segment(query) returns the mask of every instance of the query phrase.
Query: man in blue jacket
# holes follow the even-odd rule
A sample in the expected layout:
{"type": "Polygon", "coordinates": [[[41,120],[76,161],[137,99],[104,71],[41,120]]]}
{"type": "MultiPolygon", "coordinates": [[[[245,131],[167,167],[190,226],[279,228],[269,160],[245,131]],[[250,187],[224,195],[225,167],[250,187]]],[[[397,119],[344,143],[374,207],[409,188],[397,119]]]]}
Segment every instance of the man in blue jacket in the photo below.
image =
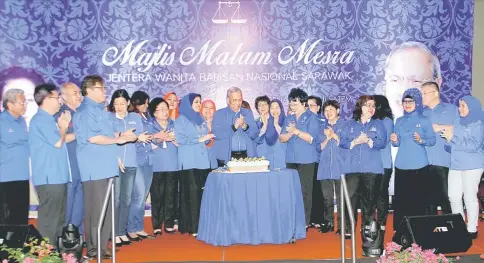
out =
{"type": "Polygon", "coordinates": [[[256,155],[254,144],[254,140],[257,138],[259,131],[251,111],[241,107],[243,99],[242,96],[242,91],[237,87],[232,87],[227,90],[227,101],[228,107],[220,109],[214,114],[213,123],[213,133],[215,136],[214,149],[219,167],[224,166],[232,157],[236,158],[255,157],[256,155]]]}
{"type": "MultiPolygon", "coordinates": [[[[82,186],[79,170],[77,159],[76,150],[77,145],[72,120],[68,126],[66,140],[65,140],[69,157],[70,166],[72,181],[68,184],[67,191],[66,218],[66,224],[72,224],[79,228],[80,235],[84,235],[83,223],[84,215],[84,210],[82,186]]],[[[59,111],[56,115],[57,120],[65,111],[71,112],[70,113],[73,117],[82,100],[81,91],[77,85],[70,82],[68,82],[61,85],[60,89],[60,93],[63,103],[59,111]]]]}
{"type": "Polygon", "coordinates": [[[433,183],[429,186],[430,196],[427,214],[437,215],[437,207],[440,206],[443,214],[450,214],[451,210],[448,195],[448,176],[450,164],[450,153],[445,150],[445,139],[440,136],[440,133],[445,126],[449,125],[453,125],[454,121],[459,118],[457,107],[455,105],[441,102],[440,95],[440,86],[435,82],[426,82],[421,87],[422,97],[425,108],[423,113],[432,123],[436,137],[436,141],[435,145],[426,147],[428,158],[430,164],[429,169],[429,180],[433,183]]]}
{"type": "Polygon", "coordinates": [[[65,143],[66,139],[68,126],[71,120],[71,115],[69,111],[62,112],[57,121],[54,116],[59,110],[61,105],[60,98],[55,85],[49,84],[41,84],[35,88],[34,94],[34,98],[39,107],[38,111],[33,117],[30,124],[29,139],[29,143],[31,151],[32,179],[39,198],[38,221],[38,227],[39,231],[43,237],[47,237],[52,245],[57,246],[57,237],[61,235],[65,222],[65,213],[67,194],[67,183],[71,181],[70,167],[67,148],[65,143]]]}
{"type": "Polygon", "coordinates": [[[107,249],[108,241],[111,230],[111,205],[108,206],[106,215],[101,233],[101,245],[102,255],[97,255],[97,228],[100,217],[104,199],[108,186],[109,179],[118,175],[117,149],[116,144],[123,144],[127,142],[136,140],[136,136],[131,132],[122,133],[120,137],[115,137],[113,125],[110,121],[110,114],[105,109],[105,94],[104,81],[99,75],[88,75],[83,79],[81,90],[84,99],[74,116],[73,124],[77,142],[77,156],[81,178],[83,185],[85,216],[85,223],[87,252],[86,261],[99,256],[106,259],[112,256],[107,249]]]}
{"type": "Polygon", "coordinates": [[[25,114],[27,103],[23,90],[19,89],[9,89],[2,98],[2,104],[4,111],[0,113],[0,224],[27,224],[28,220],[30,191],[29,190],[29,157],[28,130],[26,122],[22,115],[25,114]]]}

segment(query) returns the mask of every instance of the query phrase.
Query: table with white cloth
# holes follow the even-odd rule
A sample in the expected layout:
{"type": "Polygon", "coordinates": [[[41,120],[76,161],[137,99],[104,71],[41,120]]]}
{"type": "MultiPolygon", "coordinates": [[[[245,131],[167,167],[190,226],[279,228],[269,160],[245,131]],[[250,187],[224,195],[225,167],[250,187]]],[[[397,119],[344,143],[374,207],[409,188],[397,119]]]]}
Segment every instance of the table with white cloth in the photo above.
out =
{"type": "Polygon", "coordinates": [[[289,243],[306,237],[304,207],[299,176],[297,170],[287,169],[264,172],[242,173],[231,173],[221,170],[215,170],[209,174],[203,192],[198,233],[197,239],[216,246],[228,246],[236,244],[250,244],[254,245],[266,243],[275,244],[289,243]]]}

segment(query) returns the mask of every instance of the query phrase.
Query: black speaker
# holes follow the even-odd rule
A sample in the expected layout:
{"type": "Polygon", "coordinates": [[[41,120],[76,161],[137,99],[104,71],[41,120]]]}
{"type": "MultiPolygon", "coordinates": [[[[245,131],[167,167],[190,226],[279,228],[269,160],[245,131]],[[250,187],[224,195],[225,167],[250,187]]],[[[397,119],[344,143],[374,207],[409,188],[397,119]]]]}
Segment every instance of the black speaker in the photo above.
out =
{"type": "Polygon", "coordinates": [[[450,214],[446,215],[420,216],[404,217],[397,230],[392,240],[403,247],[403,249],[410,247],[414,243],[422,247],[422,249],[434,249],[434,253],[451,253],[466,252],[472,244],[470,237],[463,219],[460,214],[450,214]]]}
{"type": "MultiPolygon", "coordinates": [[[[36,228],[32,225],[0,225],[0,246],[5,245],[10,248],[24,248],[24,244],[29,242],[31,238],[37,239],[40,241],[42,237],[36,228]]],[[[0,251],[0,259],[7,259],[9,254],[4,251],[0,251]]]]}

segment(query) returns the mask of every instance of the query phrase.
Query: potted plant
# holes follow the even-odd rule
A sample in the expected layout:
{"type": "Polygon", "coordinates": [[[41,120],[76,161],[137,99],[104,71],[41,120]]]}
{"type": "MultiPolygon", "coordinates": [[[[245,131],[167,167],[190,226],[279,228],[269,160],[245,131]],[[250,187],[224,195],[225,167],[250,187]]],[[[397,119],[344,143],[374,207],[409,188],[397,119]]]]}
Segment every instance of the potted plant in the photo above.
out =
{"type": "Polygon", "coordinates": [[[4,259],[1,263],[8,263],[9,260],[21,263],[61,263],[65,262],[70,263],[77,263],[77,259],[71,254],[61,254],[55,251],[53,246],[49,244],[47,239],[39,241],[38,239],[31,238],[28,243],[24,243],[24,248],[9,248],[5,245],[0,246],[0,251],[5,251],[9,254],[8,259],[4,259]]]}

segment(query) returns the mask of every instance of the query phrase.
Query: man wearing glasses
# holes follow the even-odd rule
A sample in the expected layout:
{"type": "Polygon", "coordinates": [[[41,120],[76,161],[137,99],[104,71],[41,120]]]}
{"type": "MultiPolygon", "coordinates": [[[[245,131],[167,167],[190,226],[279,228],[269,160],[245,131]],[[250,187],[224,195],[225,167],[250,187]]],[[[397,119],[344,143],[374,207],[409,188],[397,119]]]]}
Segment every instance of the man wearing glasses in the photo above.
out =
{"type": "Polygon", "coordinates": [[[71,115],[69,111],[62,112],[57,121],[54,115],[58,112],[61,106],[60,98],[55,85],[51,84],[43,84],[36,87],[34,93],[34,97],[35,101],[39,107],[38,111],[33,117],[31,121],[29,133],[29,144],[31,151],[32,179],[39,198],[38,221],[38,227],[39,231],[43,237],[47,237],[52,245],[57,246],[57,237],[61,235],[63,227],[65,223],[65,213],[67,194],[67,185],[71,180],[71,174],[66,143],[67,130],[71,119],[71,115]]]}
{"type": "Polygon", "coordinates": [[[0,113],[0,224],[28,224],[29,200],[29,157],[28,130],[26,122],[23,116],[25,113],[27,104],[23,90],[14,88],[6,91],[2,98],[2,104],[4,111],[0,113]]]}
{"type": "Polygon", "coordinates": [[[445,125],[453,125],[454,121],[459,117],[456,105],[441,102],[440,97],[440,88],[438,83],[434,82],[426,82],[421,87],[424,109],[423,115],[428,117],[432,123],[436,138],[436,145],[426,147],[430,166],[429,173],[431,177],[429,182],[432,187],[430,191],[429,201],[428,214],[437,214],[437,206],[441,206],[441,209],[444,214],[450,214],[451,210],[448,195],[448,175],[450,163],[450,153],[444,149],[445,139],[440,134],[443,130],[445,125]]]}
{"type": "Polygon", "coordinates": [[[132,133],[127,133],[116,138],[114,135],[114,129],[110,119],[109,113],[105,110],[105,95],[104,80],[99,75],[87,75],[82,82],[81,92],[84,98],[74,117],[73,124],[77,142],[77,156],[80,174],[83,185],[85,215],[85,224],[87,251],[87,255],[83,261],[87,261],[99,256],[104,259],[108,259],[112,256],[107,248],[109,236],[111,229],[111,205],[108,206],[104,222],[101,233],[101,244],[97,244],[97,226],[101,215],[104,198],[109,185],[108,186],[109,179],[118,175],[119,171],[117,159],[118,150],[116,144],[123,144],[127,142],[136,140],[136,136],[132,133]],[[97,245],[101,246],[102,255],[97,255],[97,245]]]}

